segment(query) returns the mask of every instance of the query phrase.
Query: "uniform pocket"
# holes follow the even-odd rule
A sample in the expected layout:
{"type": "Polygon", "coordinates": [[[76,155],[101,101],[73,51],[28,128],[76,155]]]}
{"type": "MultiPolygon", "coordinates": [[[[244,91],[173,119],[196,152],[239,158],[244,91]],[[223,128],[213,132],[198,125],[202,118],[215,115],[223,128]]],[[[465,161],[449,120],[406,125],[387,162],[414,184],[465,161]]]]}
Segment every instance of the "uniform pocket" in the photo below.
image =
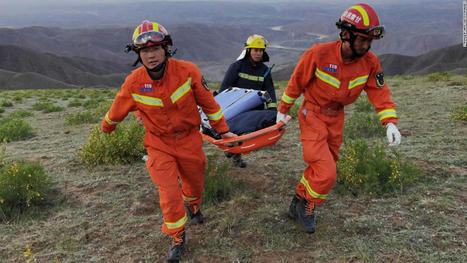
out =
{"type": "Polygon", "coordinates": [[[299,113],[299,117],[301,132],[301,136],[300,134],[299,139],[304,140],[318,140],[320,136],[321,132],[318,126],[321,122],[315,115],[315,113],[311,111],[306,109],[302,109],[299,113]]]}

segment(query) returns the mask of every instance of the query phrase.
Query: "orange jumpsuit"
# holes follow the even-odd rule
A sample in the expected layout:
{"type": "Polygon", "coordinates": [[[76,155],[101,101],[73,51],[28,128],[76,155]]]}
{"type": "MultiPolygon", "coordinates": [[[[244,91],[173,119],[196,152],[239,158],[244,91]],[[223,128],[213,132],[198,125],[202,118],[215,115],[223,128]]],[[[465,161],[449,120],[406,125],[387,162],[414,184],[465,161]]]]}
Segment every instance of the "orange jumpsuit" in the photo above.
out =
{"type": "Polygon", "coordinates": [[[173,59],[168,59],[163,77],[159,80],[152,80],[144,66],[140,67],[132,72],[126,79],[102,123],[102,130],[109,133],[115,128],[116,124],[124,119],[130,111],[135,111],[143,119],[145,126],[144,144],[148,153],[148,160],[146,164],[152,180],[158,186],[160,202],[164,220],[162,227],[162,233],[173,234],[182,229],[185,225],[187,218],[183,201],[189,204],[200,204],[204,183],[204,173],[206,158],[202,150],[202,138],[198,131],[201,121],[198,104],[208,116],[211,126],[215,128],[218,133],[223,133],[229,130],[224,118],[220,107],[214,99],[212,93],[203,85],[201,73],[197,66],[190,62],[173,59]],[[180,177],[181,189],[178,183],[180,177]]]}
{"type": "Polygon", "coordinates": [[[378,58],[372,52],[368,52],[362,57],[349,62],[344,62],[341,55],[342,41],[335,41],[326,43],[316,44],[306,51],[299,61],[284,92],[278,110],[282,113],[287,113],[300,95],[304,93],[304,101],[298,113],[304,161],[308,164],[296,189],[298,194],[318,205],[322,204],[336,181],[336,162],[338,161],[344,123],[344,106],[353,103],[364,89],[365,90],[383,125],[391,122],[397,125],[397,118],[394,104],[390,97],[390,92],[384,80],[382,70],[378,58]]]}

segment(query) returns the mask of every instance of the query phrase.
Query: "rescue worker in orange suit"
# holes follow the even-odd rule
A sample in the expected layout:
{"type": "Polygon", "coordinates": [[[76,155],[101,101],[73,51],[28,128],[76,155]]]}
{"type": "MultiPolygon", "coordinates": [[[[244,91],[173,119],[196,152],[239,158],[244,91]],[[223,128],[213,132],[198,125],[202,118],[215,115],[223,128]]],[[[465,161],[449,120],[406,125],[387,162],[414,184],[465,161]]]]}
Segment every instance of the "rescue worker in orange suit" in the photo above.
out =
{"type": "Polygon", "coordinates": [[[336,179],[336,162],[338,161],[344,123],[344,106],[353,103],[364,89],[374,107],[382,124],[387,127],[387,136],[390,146],[396,146],[400,144],[401,136],[397,126],[398,121],[395,108],[378,59],[373,53],[369,51],[372,41],[383,37],[384,30],[374,9],[366,4],[357,4],[345,10],[336,24],[340,31],[340,40],[326,43],[315,44],[304,53],[297,64],[281,99],[278,111],[277,122],[282,121],[286,122],[285,115],[290,109],[298,97],[303,93],[304,100],[298,114],[298,118],[301,131],[300,137],[302,144],[304,162],[308,164],[296,188],[296,192],[290,205],[289,210],[290,217],[297,219],[307,233],[315,232],[315,219],[314,214],[315,206],[323,203],[334,184],[336,179]]]}
{"type": "Polygon", "coordinates": [[[189,217],[193,223],[203,223],[204,219],[199,207],[201,201],[204,182],[203,176],[206,162],[206,158],[202,150],[202,140],[199,130],[201,119],[197,106],[199,105],[207,115],[211,125],[224,138],[231,138],[237,136],[230,132],[220,107],[207,87],[197,66],[190,62],[170,58],[171,54],[169,48],[172,44],[171,37],[163,26],[154,22],[144,21],[135,29],[132,39],[132,44],[127,46],[127,51],[132,50],[138,54],[138,59],[143,65],[132,72],[126,79],[102,122],[102,130],[107,133],[111,133],[119,122],[123,121],[129,112],[136,111],[144,122],[145,130],[144,144],[148,153],[148,159],[146,165],[152,180],[158,187],[160,201],[163,217],[162,232],[169,235],[173,238],[173,246],[169,249],[168,262],[179,262],[185,246],[185,225],[189,217]]]}
{"type": "MultiPolygon", "coordinates": [[[[235,62],[230,65],[225,75],[220,88],[219,93],[231,87],[238,87],[240,88],[267,91],[271,99],[271,101],[267,103],[266,108],[269,109],[276,110],[277,106],[277,102],[270,68],[262,62],[269,62],[269,56],[266,52],[266,48],[269,43],[262,35],[254,34],[247,38],[242,52],[235,62]]],[[[241,158],[241,154],[234,154],[226,153],[227,158],[233,157],[233,161],[234,165],[244,168],[248,164],[241,158]]],[[[264,106],[262,106],[257,110],[262,110],[264,106]]]]}

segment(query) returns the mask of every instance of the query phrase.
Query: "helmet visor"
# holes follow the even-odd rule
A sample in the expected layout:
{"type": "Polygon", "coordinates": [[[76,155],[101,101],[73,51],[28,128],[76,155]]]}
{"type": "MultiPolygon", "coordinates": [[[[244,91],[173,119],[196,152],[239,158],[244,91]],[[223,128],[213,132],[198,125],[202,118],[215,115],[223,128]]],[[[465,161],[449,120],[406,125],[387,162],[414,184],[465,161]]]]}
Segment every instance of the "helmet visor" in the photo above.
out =
{"type": "Polygon", "coordinates": [[[137,47],[143,47],[149,42],[154,42],[156,43],[164,41],[165,35],[160,32],[154,31],[150,31],[139,35],[134,39],[133,44],[137,47]]]}

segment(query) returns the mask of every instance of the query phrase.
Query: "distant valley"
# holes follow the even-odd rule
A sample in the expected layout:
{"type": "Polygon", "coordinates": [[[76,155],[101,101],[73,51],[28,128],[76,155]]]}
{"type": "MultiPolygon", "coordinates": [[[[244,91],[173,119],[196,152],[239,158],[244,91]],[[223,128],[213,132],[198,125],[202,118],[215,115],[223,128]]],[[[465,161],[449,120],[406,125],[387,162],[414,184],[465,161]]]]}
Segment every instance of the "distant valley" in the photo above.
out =
{"type": "MultiPolygon", "coordinates": [[[[334,23],[344,8],[349,7],[350,1],[332,1],[327,4],[315,0],[307,1],[279,2],[275,4],[264,1],[244,7],[245,3],[213,2],[167,2],[103,5],[59,6],[48,11],[37,8],[30,12],[52,12],[55,16],[27,16],[19,24],[12,24],[15,18],[1,10],[0,31],[0,89],[30,88],[28,78],[34,77],[37,89],[47,85],[92,86],[119,86],[127,74],[133,69],[131,65],[136,59],[135,54],[125,54],[122,49],[128,42],[135,26],[145,17],[165,24],[174,39],[175,58],[189,60],[195,62],[209,81],[221,81],[227,68],[241,52],[243,43],[250,34],[261,33],[272,43],[267,49],[271,57],[270,67],[274,64],[273,77],[277,80],[287,80],[302,53],[314,43],[338,39],[334,23]],[[156,17],[147,10],[165,10],[156,17]],[[36,81],[43,76],[44,82],[36,81]],[[39,26],[26,26],[33,23],[39,26]],[[127,12],[131,6],[132,12],[127,12]]],[[[393,3],[375,5],[387,30],[387,34],[382,40],[374,41],[372,51],[379,55],[386,74],[422,74],[440,70],[464,72],[465,68],[464,50],[458,46],[461,41],[461,6],[458,1],[448,0],[440,6],[437,1],[422,1],[415,0],[408,3],[399,0],[393,3]]]]}

